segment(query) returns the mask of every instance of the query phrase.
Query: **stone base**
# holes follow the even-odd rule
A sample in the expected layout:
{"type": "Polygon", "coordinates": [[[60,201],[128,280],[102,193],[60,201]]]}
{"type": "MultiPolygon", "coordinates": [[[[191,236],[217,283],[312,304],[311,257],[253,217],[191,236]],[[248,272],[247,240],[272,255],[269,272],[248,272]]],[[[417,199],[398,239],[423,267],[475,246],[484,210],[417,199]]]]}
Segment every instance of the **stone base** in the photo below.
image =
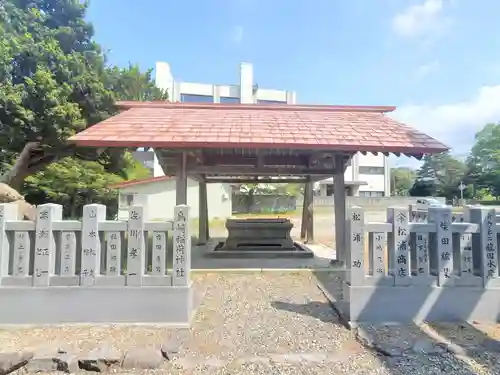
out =
{"type": "Polygon", "coordinates": [[[194,289],[192,285],[185,287],[162,286],[120,287],[85,287],[81,286],[73,287],[0,287],[0,325],[28,325],[94,323],[108,324],[119,323],[137,324],[141,323],[160,324],[167,324],[179,327],[188,327],[196,308],[194,304],[194,289]]]}
{"type": "Polygon", "coordinates": [[[260,246],[231,249],[226,247],[224,242],[219,242],[210,254],[211,257],[222,258],[310,258],[314,257],[314,253],[308,248],[302,244],[293,242],[294,248],[292,249],[286,249],[271,247],[260,246]]]}
{"type": "Polygon", "coordinates": [[[481,287],[465,287],[407,286],[398,287],[394,286],[351,286],[345,282],[333,292],[333,304],[343,319],[354,325],[358,323],[381,324],[393,323],[404,324],[420,324],[426,321],[452,322],[459,321],[476,321],[482,323],[497,323],[500,319],[500,288],[485,289],[481,287]]]}

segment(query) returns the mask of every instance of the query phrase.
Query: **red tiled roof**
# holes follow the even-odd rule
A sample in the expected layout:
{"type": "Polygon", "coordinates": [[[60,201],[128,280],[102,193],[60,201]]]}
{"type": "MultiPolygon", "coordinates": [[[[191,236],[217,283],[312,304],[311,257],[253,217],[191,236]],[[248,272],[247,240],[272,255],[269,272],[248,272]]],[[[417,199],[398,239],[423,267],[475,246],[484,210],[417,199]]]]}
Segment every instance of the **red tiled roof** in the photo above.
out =
{"type": "Polygon", "coordinates": [[[120,188],[133,186],[148,183],[154,182],[167,181],[173,178],[174,177],[166,176],[161,176],[157,177],[152,177],[143,179],[135,180],[125,181],[111,185],[110,184],[110,188],[120,188]]]}
{"type": "Polygon", "coordinates": [[[445,145],[422,133],[388,117],[383,113],[393,111],[395,107],[285,105],[234,104],[143,102],[123,102],[118,105],[127,110],[91,127],[72,137],[69,141],[82,146],[101,147],[147,147],[182,148],[270,148],[317,149],[347,151],[390,152],[410,154],[437,153],[449,149],[445,145]]]}

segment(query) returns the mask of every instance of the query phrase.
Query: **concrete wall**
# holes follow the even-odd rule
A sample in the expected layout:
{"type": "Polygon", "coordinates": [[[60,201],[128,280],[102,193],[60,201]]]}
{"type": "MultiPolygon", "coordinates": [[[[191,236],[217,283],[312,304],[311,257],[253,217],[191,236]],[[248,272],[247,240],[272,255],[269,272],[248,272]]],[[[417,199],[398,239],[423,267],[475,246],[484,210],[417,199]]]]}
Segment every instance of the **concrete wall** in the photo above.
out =
{"type": "MultiPolygon", "coordinates": [[[[369,209],[385,209],[396,206],[401,207],[405,207],[416,204],[417,197],[411,197],[392,196],[388,197],[381,197],[377,198],[369,197],[346,197],[347,207],[354,206],[360,206],[369,209]]],[[[318,196],[314,196],[314,207],[333,207],[334,203],[333,196],[326,197],[318,196]]],[[[303,197],[297,197],[297,206],[301,207],[303,201],[303,197]]],[[[441,197],[432,197],[443,203],[445,203],[445,198],[441,197]]]]}
{"type": "MultiPolygon", "coordinates": [[[[176,201],[176,183],[174,178],[168,180],[156,181],[124,187],[119,189],[119,195],[130,194],[135,194],[133,204],[143,204],[146,209],[146,220],[173,220],[173,211],[176,201]]],[[[209,219],[219,218],[226,219],[232,215],[231,189],[230,184],[212,183],[207,185],[208,207],[209,219]]],[[[198,218],[199,214],[199,195],[198,182],[188,178],[187,202],[191,209],[191,218],[198,218]]],[[[129,208],[121,205],[123,200],[119,199],[118,220],[124,220],[128,219],[129,208]]]]}
{"type": "Polygon", "coordinates": [[[175,206],[173,214],[175,221],[153,222],[146,221],[143,206],[130,206],[129,221],[106,221],[106,206],[95,204],[83,206],[82,221],[62,221],[62,206],[54,204],[38,205],[36,222],[18,220],[18,207],[14,204],[0,204],[0,298],[2,305],[0,316],[0,325],[24,324],[99,323],[167,323],[187,327],[193,314],[193,291],[190,277],[191,267],[191,238],[189,222],[189,206],[175,206]],[[169,255],[166,248],[170,238],[173,244],[173,251],[169,255]]]}

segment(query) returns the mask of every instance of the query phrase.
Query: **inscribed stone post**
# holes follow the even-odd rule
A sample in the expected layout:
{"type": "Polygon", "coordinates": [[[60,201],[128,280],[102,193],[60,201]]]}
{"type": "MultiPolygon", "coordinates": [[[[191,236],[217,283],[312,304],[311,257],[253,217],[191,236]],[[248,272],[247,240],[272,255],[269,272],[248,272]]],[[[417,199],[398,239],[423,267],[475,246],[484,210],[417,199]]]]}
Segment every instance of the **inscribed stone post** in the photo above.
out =
{"type": "Polygon", "coordinates": [[[75,232],[71,231],[66,231],[61,233],[60,240],[60,272],[61,276],[74,276],[76,271],[76,249],[77,245],[76,236],[75,232]]]}
{"type": "Polygon", "coordinates": [[[13,271],[13,276],[18,277],[28,277],[29,271],[29,260],[31,244],[29,232],[16,232],[14,240],[14,248],[13,271]]]}
{"type": "Polygon", "coordinates": [[[117,231],[110,232],[106,232],[106,276],[119,276],[121,273],[121,233],[117,231]]]}
{"type": "Polygon", "coordinates": [[[372,276],[375,278],[382,278],[387,276],[386,267],[386,256],[387,234],[384,232],[373,232],[369,234],[369,238],[370,250],[372,269],[372,276]]]}
{"type": "Polygon", "coordinates": [[[392,263],[394,278],[394,285],[399,286],[406,286],[411,284],[411,269],[410,264],[411,258],[409,242],[410,238],[408,210],[404,208],[388,208],[387,215],[388,220],[392,225],[392,230],[389,242],[388,240],[389,255],[392,259],[391,265],[392,263]]]}
{"type": "Polygon", "coordinates": [[[454,285],[454,267],[452,238],[452,212],[451,207],[429,207],[429,213],[428,222],[436,225],[437,264],[438,278],[438,286],[449,286],[454,285]]]}
{"type": "Polygon", "coordinates": [[[166,256],[167,232],[153,232],[153,238],[152,261],[152,275],[159,276],[165,276],[166,260],[166,256]]]}
{"type": "Polygon", "coordinates": [[[496,213],[494,208],[471,207],[469,212],[470,212],[471,221],[479,225],[480,229],[478,245],[479,245],[481,257],[481,275],[483,279],[483,283],[484,287],[498,287],[499,283],[497,243],[496,213]]]}
{"type": "Polygon", "coordinates": [[[80,284],[83,286],[95,285],[96,279],[100,274],[101,256],[101,241],[99,235],[99,222],[105,221],[106,215],[106,206],[98,204],[90,204],[83,207],[82,238],[81,268],[80,275],[80,284]]]}
{"type": "Polygon", "coordinates": [[[177,205],[174,209],[174,219],[173,242],[173,262],[172,285],[177,286],[185,286],[189,285],[190,279],[191,257],[191,237],[189,229],[189,207],[186,205],[177,205]]]}
{"type": "MultiPolygon", "coordinates": [[[[460,276],[473,276],[474,270],[473,262],[472,239],[472,233],[461,233],[459,242],[460,241],[459,245],[460,253],[460,276]]],[[[465,207],[463,218],[465,222],[471,222],[470,215],[470,207],[465,207]]]]}
{"type": "Polygon", "coordinates": [[[10,204],[0,204],[0,284],[2,277],[8,277],[10,257],[10,246],[11,244],[10,239],[6,231],[6,225],[7,221],[16,220],[18,219],[18,206],[15,204],[10,204]]]}
{"type": "Polygon", "coordinates": [[[144,235],[145,219],[145,211],[143,206],[134,206],[129,209],[127,255],[127,267],[126,284],[132,286],[141,286],[143,282],[143,278],[145,270],[146,244],[144,235]]]}
{"type": "Polygon", "coordinates": [[[348,217],[349,222],[347,226],[349,229],[349,243],[348,248],[350,252],[350,281],[351,285],[361,285],[365,277],[365,254],[364,250],[365,240],[364,217],[364,210],[360,207],[354,206],[350,208],[348,217]]]}
{"type": "Polygon", "coordinates": [[[50,277],[54,275],[55,271],[55,261],[56,245],[53,230],[53,222],[62,220],[62,206],[57,204],[45,204],[37,207],[37,219],[35,229],[35,245],[34,262],[33,285],[36,286],[50,286],[50,277]]]}

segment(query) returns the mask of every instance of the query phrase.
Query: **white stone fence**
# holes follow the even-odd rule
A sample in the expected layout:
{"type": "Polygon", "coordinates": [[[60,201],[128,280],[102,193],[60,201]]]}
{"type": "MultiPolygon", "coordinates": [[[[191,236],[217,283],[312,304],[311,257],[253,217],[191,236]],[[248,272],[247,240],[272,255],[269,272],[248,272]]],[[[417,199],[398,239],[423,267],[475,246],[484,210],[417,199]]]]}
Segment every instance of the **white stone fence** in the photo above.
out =
{"type": "Polygon", "coordinates": [[[500,318],[500,282],[498,262],[498,230],[497,215],[493,208],[474,206],[466,208],[463,214],[463,221],[453,221],[452,207],[429,207],[427,222],[410,221],[411,211],[406,208],[388,208],[387,222],[366,223],[364,210],[359,207],[350,207],[347,221],[348,249],[346,262],[348,266],[341,293],[337,298],[337,304],[342,314],[352,321],[379,322],[403,322],[432,320],[449,321],[474,319],[478,321],[493,322],[500,318]]]}
{"type": "Polygon", "coordinates": [[[464,215],[464,221],[452,222],[453,215],[451,207],[429,208],[427,222],[410,222],[408,210],[404,208],[389,208],[387,213],[388,223],[365,223],[363,208],[353,206],[350,211],[349,225],[350,241],[350,283],[363,285],[367,283],[374,285],[383,283],[397,286],[415,284],[470,286],[480,286],[500,285],[498,265],[498,241],[497,237],[498,227],[495,209],[479,207],[468,208],[464,215]],[[368,244],[368,264],[365,264],[365,244],[368,244]]]}
{"type": "Polygon", "coordinates": [[[191,253],[191,240],[189,228],[189,207],[184,205],[176,206],[174,212],[174,221],[148,222],[144,220],[145,215],[143,206],[131,206],[129,221],[106,221],[106,207],[98,204],[84,205],[82,221],[62,220],[62,206],[55,204],[38,205],[36,221],[18,220],[18,207],[14,204],[0,204],[0,298],[2,305],[0,312],[0,323],[11,324],[82,322],[170,322],[186,324],[191,310],[191,286],[190,275],[191,253]],[[173,246],[171,261],[167,261],[167,248],[169,233],[172,238],[173,246]],[[26,305],[39,312],[38,318],[22,312],[26,305]],[[44,306],[51,303],[57,304],[45,312],[44,306]],[[99,307],[87,308],[96,303],[101,303],[99,307]],[[169,263],[173,269],[166,269],[169,263]],[[35,303],[39,299],[40,307],[35,303]],[[10,307],[5,309],[6,302],[10,307]]]}

